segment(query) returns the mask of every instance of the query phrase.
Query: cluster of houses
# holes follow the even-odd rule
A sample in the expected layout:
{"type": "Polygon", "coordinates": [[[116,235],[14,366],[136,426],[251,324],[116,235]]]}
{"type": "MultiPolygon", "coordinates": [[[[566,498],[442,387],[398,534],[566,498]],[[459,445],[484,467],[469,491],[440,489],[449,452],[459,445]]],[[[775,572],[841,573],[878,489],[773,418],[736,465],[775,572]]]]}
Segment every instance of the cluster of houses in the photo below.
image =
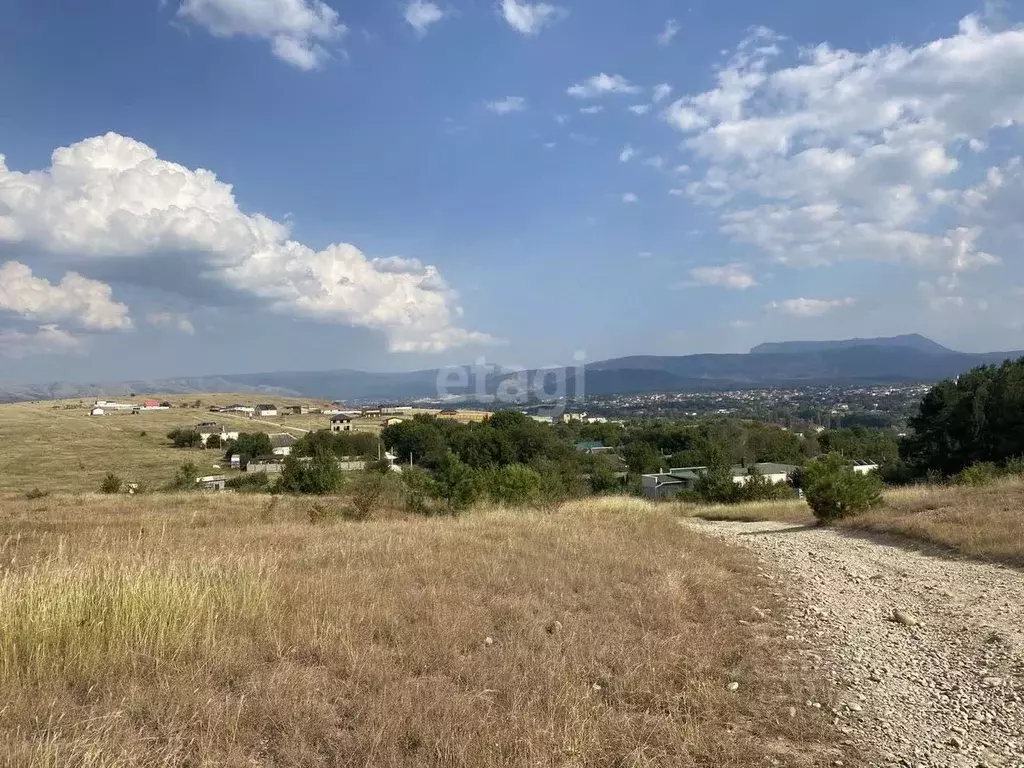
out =
{"type": "MultiPolygon", "coordinates": [[[[648,498],[655,499],[673,498],[681,492],[693,489],[701,477],[707,470],[707,466],[696,466],[670,469],[666,472],[646,474],[641,477],[643,495],[648,498]]],[[[744,486],[755,472],[772,483],[785,483],[798,469],[797,465],[770,462],[731,466],[732,481],[740,486],[744,486]]],[[[854,471],[860,474],[866,474],[879,469],[878,465],[870,461],[858,460],[853,462],[854,471]]]]}
{"type": "Polygon", "coordinates": [[[172,405],[168,402],[162,402],[154,400],[145,400],[142,404],[132,403],[120,403],[115,401],[101,400],[97,400],[91,408],[90,413],[91,416],[103,416],[109,413],[117,413],[122,412],[137,413],[143,411],[168,410],[172,405]]]}

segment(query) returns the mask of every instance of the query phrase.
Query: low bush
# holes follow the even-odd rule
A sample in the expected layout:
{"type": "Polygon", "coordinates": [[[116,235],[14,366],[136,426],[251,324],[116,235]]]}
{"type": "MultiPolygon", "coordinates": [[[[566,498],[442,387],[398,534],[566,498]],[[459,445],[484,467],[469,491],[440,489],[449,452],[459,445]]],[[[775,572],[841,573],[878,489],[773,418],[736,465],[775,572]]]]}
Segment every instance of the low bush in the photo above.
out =
{"type": "Polygon", "coordinates": [[[43,498],[49,495],[49,491],[44,491],[36,487],[29,491],[25,495],[27,499],[32,500],[43,498]]]}
{"type": "Polygon", "coordinates": [[[820,524],[827,524],[868,510],[882,503],[881,491],[882,483],[876,473],[859,474],[840,454],[828,454],[810,462],[805,466],[803,476],[803,489],[808,503],[820,524]]]}
{"type": "Polygon", "coordinates": [[[342,516],[349,520],[358,521],[365,521],[371,519],[377,510],[383,493],[385,476],[378,472],[367,472],[355,482],[353,486],[350,505],[342,509],[342,516]]]}
{"type": "Polygon", "coordinates": [[[310,523],[315,525],[330,522],[338,518],[338,512],[334,507],[323,501],[313,501],[307,508],[307,517],[310,523]]]}
{"type": "Polygon", "coordinates": [[[258,493],[267,492],[269,488],[269,479],[266,472],[249,472],[230,478],[226,483],[226,487],[233,490],[241,492],[258,493]]]}
{"type": "Polygon", "coordinates": [[[979,487],[991,484],[1004,473],[994,463],[988,462],[978,462],[964,469],[953,478],[954,484],[974,487],[979,487]]]}
{"type": "Polygon", "coordinates": [[[100,485],[100,492],[106,494],[116,494],[121,491],[123,484],[123,479],[114,473],[107,473],[100,485]]]}

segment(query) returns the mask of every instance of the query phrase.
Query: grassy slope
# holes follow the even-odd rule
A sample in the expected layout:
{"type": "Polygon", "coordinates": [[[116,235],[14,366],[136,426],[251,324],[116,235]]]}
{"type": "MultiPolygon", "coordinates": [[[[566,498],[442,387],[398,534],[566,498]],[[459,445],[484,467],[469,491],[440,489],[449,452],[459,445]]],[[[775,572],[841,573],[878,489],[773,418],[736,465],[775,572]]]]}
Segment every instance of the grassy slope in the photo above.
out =
{"type": "MultiPolygon", "coordinates": [[[[306,430],[328,428],[330,418],[322,415],[281,416],[258,421],[240,415],[212,414],[206,410],[211,404],[224,405],[235,402],[262,402],[261,398],[250,395],[202,395],[203,408],[175,408],[168,411],[149,411],[138,414],[114,413],[99,417],[88,416],[92,401],[48,401],[0,405],[0,492],[26,492],[37,487],[45,491],[79,492],[96,490],[105,474],[112,471],[130,481],[157,488],[169,481],[178,467],[189,459],[198,465],[201,474],[215,473],[222,457],[221,451],[179,450],[170,446],[165,436],[171,429],[212,421],[235,427],[242,431],[289,432],[299,437],[306,430]]],[[[195,398],[151,396],[177,405],[194,404],[195,398]]],[[[379,419],[357,421],[356,428],[362,430],[379,430],[379,419]]],[[[312,401],[274,398],[274,402],[281,407],[312,401]]]]}
{"type": "Polygon", "coordinates": [[[680,527],[671,515],[638,501],[611,500],[570,506],[554,514],[490,511],[455,520],[402,520],[314,527],[304,519],[309,500],[231,495],[110,497],[84,495],[2,499],[0,567],[0,683],[6,704],[0,711],[0,751],[5,765],[667,766],[671,765],[760,766],[773,754],[789,765],[832,764],[825,714],[798,704],[808,698],[828,701],[802,674],[777,625],[757,620],[753,605],[780,615],[782,608],[749,554],[680,527]],[[736,694],[725,689],[731,679],[742,683],[736,694]]]}
{"type": "Polygon", "coordinates": [[[843,522],[842,527],[846,529],[893,535],[940,547],[973,557],[1024,567],[1024,484],[1018,479],[1008,479],[987,487],[920,487],[894,490],[887,492],[885,507],[843,522]]]}
{"type": "MultiPolygon", "coordinates": [[[[989,487],[925,486],[885,490],[883,507],[841,522],[839,529],[889,535],[926,545],[933,545],[968,556],[1024,567],[1024,482],[1018,479],[1005,479],[989,487]]],[[[682,505],[682,514],[711,520],[758,521],[774,521],[813,525],[815,520],[804,500],[780,502],[762,502],[734,505],[682,505]]]]}

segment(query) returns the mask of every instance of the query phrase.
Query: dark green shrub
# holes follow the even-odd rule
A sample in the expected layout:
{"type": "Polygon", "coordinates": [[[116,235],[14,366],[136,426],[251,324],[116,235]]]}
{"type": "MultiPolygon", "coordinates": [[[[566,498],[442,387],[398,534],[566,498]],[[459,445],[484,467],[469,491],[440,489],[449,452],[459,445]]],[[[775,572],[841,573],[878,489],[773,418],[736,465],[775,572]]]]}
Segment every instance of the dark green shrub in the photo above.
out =
{"type": "Polygon", "coordinates": [[[819,523],[824,524],[863,512],[881,503],[881,492],[882,484],[876,473],[860,474],[854,471],[853,465],[837,454],[829,454],[808,463],[804,470],[804,493],[811,508],[819,523]]]}
{"type": "Polygon", "coordinates": [[[479,498],[480,488],[476,471],[450,452],[439,463],[432,486],[434,498],[441,502],[449,514],[456,515],[468,509],[479,498]]]}
{"type": "Polygon", "coordinates": [[[171,441],[176,448],[188,448],[201,446],[201,437],[198,431],[193,429],[179,429],[171,430],[166,436],[171,441]]]}
{"type": "Polygon", "coordinates": [[[433,509],[430,501],[433,495],[432,487],[433,482],[427,472],[416,467],[407,467],[402,474],[402,495],[404,507],[408,513],[429,516],[433,514],[433,509]]]}
{"type": "Polygon", "coordinates": [[[121,491],[123,484],[123,479],[114,473],[107,473],[100,485],[100,492],[106,494],[116,494],[121,491]]]}
{"type": "Polygon", "coordinates": [[[32,500],[43,498],[49,495],[49,491],[44,491],[36,487],[29,491],[25,494],[27,499],[32,500]]]}
{"type": "Polygon", "coordinates": [[[243,474],[230,478],[225,484],[227,488],[241,492],[249,492],[253,493],[266,492],[269,486],[269,479],[266,472],[252,472],[243,474]]]}
{"type": "Polygon", "coordinates": [[[973,487],[979,487],[991,484],[994,481],[1001,475],[1000,470],[996,465],[990,462],[981,462],[970,465],[954,476],[953,480],[956,484],[973,487]]]}

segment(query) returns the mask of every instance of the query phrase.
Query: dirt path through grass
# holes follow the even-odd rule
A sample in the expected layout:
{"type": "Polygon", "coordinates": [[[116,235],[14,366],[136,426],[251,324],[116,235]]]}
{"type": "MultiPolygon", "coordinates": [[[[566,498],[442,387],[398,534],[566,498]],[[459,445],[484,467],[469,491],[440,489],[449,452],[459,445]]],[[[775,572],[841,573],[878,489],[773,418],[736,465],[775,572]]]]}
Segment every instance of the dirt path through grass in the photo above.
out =
{"type": "Polygon", "coordinates": [[[977,766],[1024,766],[1024,573],[996,565],[936,557],[827,530],[782,523],[690,522],[686,524],[753,548],[767,565],[780,569],[798,589],[799,598],[787,618],[792,627],[790,637],[810,668],[822,669],[834,680],[841,694],[834,715],[852,743],[877,750],[880,765],[973,768],[977,766]]]}

